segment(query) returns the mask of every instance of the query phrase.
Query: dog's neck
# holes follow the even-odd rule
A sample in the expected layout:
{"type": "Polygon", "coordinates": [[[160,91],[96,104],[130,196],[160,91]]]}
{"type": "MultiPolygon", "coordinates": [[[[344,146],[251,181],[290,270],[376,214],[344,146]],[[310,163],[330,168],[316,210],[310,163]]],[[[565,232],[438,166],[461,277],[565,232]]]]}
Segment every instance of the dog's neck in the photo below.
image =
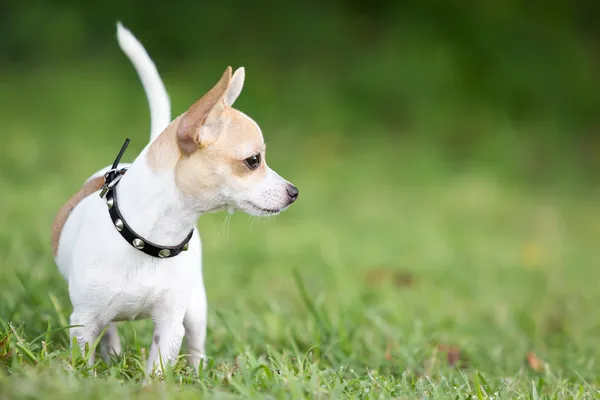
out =
{"type": "Polygon", "coordinates": [[[158,245],[169,246],[179,245],[186,237],[193,228],[198,217],[198,213],[187,207],[180,197],[175,185],[173,173],[166,172],[159,175],[153,173],[148,167],[143,165],[145,160],[141,157],[130,168],[120,181],[116,188],[118,195],[120,211],[127,224],[139,235],[145,239],[158,245]]]}
{"type": "Polygon", "coordinates": [[[177,145],[171,138],[173,127],[170,126],[153,142],[148,145],[136,159],[117,185],[120,212],[127,223],[138,235],[158,245],[175,246],[181,243],[193,228],[198,218],[202,213],[187,203],[176,186],[174,166],[176,161],[178,150],[172,147],[177,145]],[[174,163],[170,168],[165,168],[157,172],[151,165],[155,161],[157,151],[162,152],[162,163],[174,163]]]}

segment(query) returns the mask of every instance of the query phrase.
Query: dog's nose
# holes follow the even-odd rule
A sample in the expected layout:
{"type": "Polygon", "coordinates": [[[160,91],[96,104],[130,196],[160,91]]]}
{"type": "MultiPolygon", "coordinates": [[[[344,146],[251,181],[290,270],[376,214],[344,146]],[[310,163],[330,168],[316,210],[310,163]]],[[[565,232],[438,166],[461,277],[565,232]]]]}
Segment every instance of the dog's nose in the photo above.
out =
{"type": "Polygon", "coordinates": [[[290,204],[296,200],[298,196],[299,192],[299,190],[294,186],[290,184],[287,188],[287,192],[290,199],[290,204]]]}

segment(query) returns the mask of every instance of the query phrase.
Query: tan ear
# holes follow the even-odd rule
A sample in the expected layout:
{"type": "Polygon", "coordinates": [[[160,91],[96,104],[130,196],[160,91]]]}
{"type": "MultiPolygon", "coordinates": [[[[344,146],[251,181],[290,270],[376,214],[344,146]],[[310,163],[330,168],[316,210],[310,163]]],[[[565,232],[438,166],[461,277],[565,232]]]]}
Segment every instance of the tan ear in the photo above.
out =
{"type": "Polygon", "coordinates": [[[184,154],[188,155],[194,152],[200,147],[207,146],[216,141],[220,132],[218,124],[219,118],[225,107],[225,99],[232,77],[232,69],[229,65],[218,83],[199,100],[191,106],[189,110],[183,115],[177,131],[178,143],[180,148],[184,154]]]}
{"type": "Polygon", "coordinates": [[[240,94],[242,90],[244,84],[245,76],[245,71],[244,67],[239,67],[233,74],[230,85],[228,89],[226,94],[225,101],[226,105],[232,106],[240,94]]]}

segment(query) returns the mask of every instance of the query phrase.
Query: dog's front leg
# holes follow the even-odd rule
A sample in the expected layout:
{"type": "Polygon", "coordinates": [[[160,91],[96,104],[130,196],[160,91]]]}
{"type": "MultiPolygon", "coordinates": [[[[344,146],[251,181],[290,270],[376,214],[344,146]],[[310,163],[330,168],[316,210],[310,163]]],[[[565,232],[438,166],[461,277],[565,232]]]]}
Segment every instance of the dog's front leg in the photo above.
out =
{"type": "Polygon", "coordinates": [[[75,309],[71,316],[70,321],[72,327],[70,329],[70,334],[71,346],[75,338],[81,349],[81,353],[84,357],[87,351],[91,351],[88,361],[88,365],[91,366],[94,364],[95,356],[95,349],[90,349],[94,342],[98,337],[106,323],[101,314],[93,314],[81,312],[75,309]]]}
{"type": "Polygon", "coordinates": [[[194,285],[186,311],[184,320],[185,334],[187,343],[188,363],[196,370],[198,370],[200,363],[205,360],[205,343],[207,324],[207,301],[204,286],[201,280],[194,285]]]}
{"type": "Polygon", "coordinates": [[[173,365],[180,351],[184,334],[183,319],[166,318],[163,316],[158,318],[153,318],[155,326],[153,338],[147,365],[147,370],[148,374],[155,373],[163,373],[162,368],[173,365]]]}

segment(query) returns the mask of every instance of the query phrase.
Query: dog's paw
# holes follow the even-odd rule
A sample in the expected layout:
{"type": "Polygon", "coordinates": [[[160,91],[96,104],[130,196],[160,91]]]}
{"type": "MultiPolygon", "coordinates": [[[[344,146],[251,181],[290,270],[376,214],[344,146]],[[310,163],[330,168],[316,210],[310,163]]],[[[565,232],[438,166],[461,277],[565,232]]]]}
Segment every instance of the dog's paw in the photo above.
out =
{"type": "Polygon", "coordinates": [[[188,361],[188,365],[193,368],[194,371],[198,374],[202,371],[206,370],[209,366],[209,357],[206,357],[208,356],[201,354],[203,355],[197,355],[189,356],[187,360],[188,361]]]}

